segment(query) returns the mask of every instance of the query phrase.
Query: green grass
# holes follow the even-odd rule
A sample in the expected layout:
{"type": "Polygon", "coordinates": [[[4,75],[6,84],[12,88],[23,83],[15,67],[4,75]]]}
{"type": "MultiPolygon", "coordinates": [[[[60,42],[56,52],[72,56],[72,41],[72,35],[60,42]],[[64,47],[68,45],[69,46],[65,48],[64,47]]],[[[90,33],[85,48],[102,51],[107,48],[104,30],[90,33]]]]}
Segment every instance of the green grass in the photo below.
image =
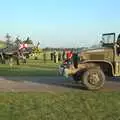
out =
{"type": "Polygon", "coordinates": [[[5,48],[6,46],[6,45],[5,41],[0,40],[0,48],[5,48]]]}
{"type": "Polygon", "coordinates": [[[57,76],[58,74],[58,65],[61,63],[57,63],[57,64],[52,61],[50,61],[50,52],[47,52],[47,56],[46,60],[47,59],[46,63],[44,63],[43,58],[43,53],[41,53],[38,57],[39,59],[38,60],[34,60],[34,57],[29,57],[31,58],[27,59],[27,64],[20,63],[19,67],[18,65],[17,67],[15,60],[13,65],[11,68],[10,66],[7,62],[7,64],[0,64],[0,76],[57,76]]]}
{"type": "Polygon", "coordinates": [[[64,93],[53,94],[47,93],[0,93],[0,120],[119,120],[120,116],[120,93],[118,92],[105,93],[99,92],[92,92],[70,91],[72,92],[64,93]]]}
{"type": "MultiPolygon", "coordinates": [[[[54,94],[50,93],[0,93],[0,120],[119,120],[120,118],[120,93],[118,92],[111,92],[107,93],[101,92],[95,92],[76,90],[71,90],[70,92],[64,93],[58,93],[54,94]]],[[[7,76],[40,76],[53,76],[57,75],[57,69],[59,64],[56,64],[48,60],[46,64],[43,63],[42,59],[37,61],[33,60],[28,60],[28,64],[21,64],[20,66],[14,65],[15,66],[11,67],[8,65],[0,65],[0,75],[7,76]]]]}
{"type": "Polygon", "coordinates": [[[22,64],[18,66],[14,64],[11,68],[7,63],[6,65],[2,64],[0,64],[0,76],[55,76],[59,73],[57,73],[58,67],[59,64],[57,62],[57,64],[52,62],[48,60],[47,61],[45,64],[42,60],[27,60],[27,64],[20,63],[22,64]]]}

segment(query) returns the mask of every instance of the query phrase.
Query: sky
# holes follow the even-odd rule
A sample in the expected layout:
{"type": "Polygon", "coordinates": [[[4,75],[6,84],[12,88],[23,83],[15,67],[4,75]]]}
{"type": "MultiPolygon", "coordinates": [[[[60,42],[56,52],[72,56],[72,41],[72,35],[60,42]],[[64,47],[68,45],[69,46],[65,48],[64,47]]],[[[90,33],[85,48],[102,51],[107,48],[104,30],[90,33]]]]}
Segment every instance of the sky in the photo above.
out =
{"type": "Polygon", "coordinates": [[[120,31],[120,1],[118,0],[18,0],[1,0],[0,7],[0,38],[1,40],[5,40],[5,36],[7,32],[8,33],[12,36],[13,41],[18,35],[22,39],[24,39],[28,37],[28,36],[33,40],[35,44],[39,41],[40,41],[41,48],[42,47],[77,47],[90,46],[99,42],[101,38],[101,33],[114,32],[119,33],[120,31]]]}

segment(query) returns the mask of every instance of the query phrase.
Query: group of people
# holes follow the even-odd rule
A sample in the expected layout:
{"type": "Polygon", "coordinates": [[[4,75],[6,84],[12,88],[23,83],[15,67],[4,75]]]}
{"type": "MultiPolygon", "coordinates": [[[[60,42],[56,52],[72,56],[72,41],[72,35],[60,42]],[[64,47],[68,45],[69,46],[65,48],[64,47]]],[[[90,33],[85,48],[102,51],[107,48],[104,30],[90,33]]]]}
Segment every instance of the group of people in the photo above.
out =
{"type": "Polygon", "coordinates": [[[74,64],[74,67],[77,68],[78,67],[79,57],[77,51],[66,50],[65,52],[64,50],[64,60],[63,58],[64,62],[67,62],[67,64],[74,64]]]}
{"type": "Polygon", "coordinates": [[[69,63],[67,64],[72,64],[72,62],[77,69],[78,64],[79,56],[78,58],[78,53],[75,51],[65,49],[65,50],[62,51],[64,52],[59,52],[57,51],[51,52],[50,57],[51,55],[51,61],[54,61],[54,63],[58,63],[59,61],[63,61],[69,63]]]}
{"type": "Polygon", "coordinates": [[[53,53],[52,51],[50,55],[51,57],[51,61],[54,61],[54,63],[57,63],[62,60],[62,56],[61,52],[57,52],[56,49],[53,53]]]}

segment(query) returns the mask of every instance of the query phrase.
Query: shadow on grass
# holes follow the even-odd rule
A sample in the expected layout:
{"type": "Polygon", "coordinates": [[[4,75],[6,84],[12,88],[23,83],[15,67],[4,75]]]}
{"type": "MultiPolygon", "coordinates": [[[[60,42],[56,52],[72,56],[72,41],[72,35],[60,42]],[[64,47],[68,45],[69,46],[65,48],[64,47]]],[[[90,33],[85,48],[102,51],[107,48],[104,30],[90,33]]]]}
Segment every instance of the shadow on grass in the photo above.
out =
{"type": "Polygon", "coordinates": [[[116,82],[120,82],[120,77],[106,77],[106,81],[116,82]]]}
{"type": "Polygon", "coordinates": [[[37,83],[38,85],[41,84],[53,86],[65,88],[72,89],[81,90],[85,90],[85,88],[81,85],[80,84],[76,84],[71,78],[69,79],[65,79],[64,77],[58,76],[53,76],[55,77],[51,76],[47,77],[39,76],[30,76],[32,77],[28,76],[20,77],[21,76],[13,77],[9,76],[6,76],[2,78],[4,78],[4,79],[17,82],[27,82],[31,83],[29,82],[33,83],[37,83]]]}
{"type": "MultiPolygon", "coordinates": [[[[61,90],[65,90],[63,89],[66,88],[69,90],[71,89],[76,90],[86,90],[81,84],[77,84],[71,79],[73,78],[67,78],[67,79],[61,76],[21,76],[23,77],[19,76],[7,76],[3,77],[0,79],[4,78],[5,80],[14,81],[20,83],[24,83],[24,82],[29,84],[31,86],[34,82],[38,87],[40,84],[40,88],[42,84],[43,86],[46,85],[50,86],[50,88],[53,87],[57,88],[54,90],[58,90],[56,89],[61,87],[61,90]]],[[[120,81],[116,79],[117,80],[113,80],[113,78],[109,78],[108,83],[109,81],[110,85],[108,84],[107,83],[107,87],[110,86],[110,88],[113,88],[114,85],[114,88],[117,84],[117,89],[120,85],[120,84],[118,84],[116,83],[120,81]]]]}

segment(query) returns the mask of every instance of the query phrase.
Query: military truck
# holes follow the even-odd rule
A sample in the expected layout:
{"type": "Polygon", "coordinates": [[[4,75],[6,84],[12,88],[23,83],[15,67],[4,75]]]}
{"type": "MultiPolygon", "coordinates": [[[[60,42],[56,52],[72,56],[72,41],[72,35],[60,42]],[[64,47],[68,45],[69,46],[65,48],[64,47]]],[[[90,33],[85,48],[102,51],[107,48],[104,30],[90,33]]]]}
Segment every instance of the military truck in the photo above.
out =
{"type": "Polygon", "coordinates": [[[101,89],[104,85],[107,76],[112,77],[112,76],[117,77],[115,76],[120,76],[120,34],[118,35],[117,35],[114,33],[104,33],[106,34],[102,34],[102,39],[100,42],[101,44],[99,48],[91,49],[84,50],[79,53],[79,55],[80,59],[77,67],[74,66],[74,64],[70,64],[70,65],[62,63],[59,67],[59,72],[61,75],[68,76],[74,78],[72,79],[78,82],[76,83],[81,83],[86,89],[91,90],[97,90],[101,89]]]}

